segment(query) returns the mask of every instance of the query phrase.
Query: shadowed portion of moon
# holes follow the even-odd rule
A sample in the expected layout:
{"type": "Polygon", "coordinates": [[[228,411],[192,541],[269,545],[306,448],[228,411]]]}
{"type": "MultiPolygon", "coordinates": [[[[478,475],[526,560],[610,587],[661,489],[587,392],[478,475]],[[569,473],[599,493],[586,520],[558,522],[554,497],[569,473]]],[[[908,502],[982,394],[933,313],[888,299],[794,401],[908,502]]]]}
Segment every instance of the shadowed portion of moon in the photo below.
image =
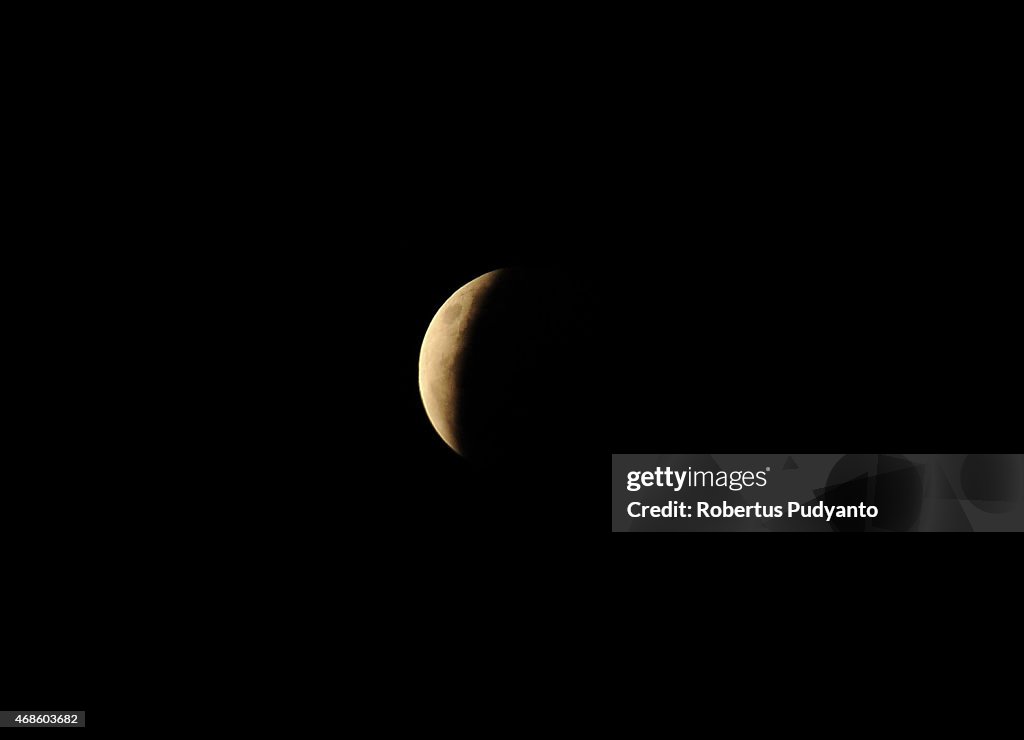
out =
{"type": "Polygon", "coordinates": [[[422,400],[433,427],[450,447],[467,458],[482,461],[508,461],[524,455],[557,453],[577,448],[595,431],[594,378],[602,370],[595,355],[594,338],[598,326],[593,291],[588,291],[586,277],[563,270],[502,269],[482,275],[456,291],[440,308],[425,333],[419,360],[419,381],[422,400]]]}

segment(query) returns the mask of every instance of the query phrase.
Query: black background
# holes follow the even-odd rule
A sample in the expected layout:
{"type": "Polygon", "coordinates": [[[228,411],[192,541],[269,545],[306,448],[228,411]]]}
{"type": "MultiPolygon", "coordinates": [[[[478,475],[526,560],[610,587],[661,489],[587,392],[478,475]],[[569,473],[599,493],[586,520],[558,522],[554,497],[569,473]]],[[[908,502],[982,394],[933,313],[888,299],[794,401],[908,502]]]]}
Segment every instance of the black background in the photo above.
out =
{"type": "MultiPolygon", "coordinates": [[[[575,74],[556,75],[516,63],[482,67],[454,53],[448,64],[430,66],[373,58],[366,99],[345,88],[361,130],[343,139],[341,154],[308,176],[316,185],[272,248],[324,245],[347,269],[330,273],[330,295],[345,294],[320,341],[338,348],[341,369],[356,365],[361,385],[329,393],[339,481],[357,467],[369,485],[346,494],[344,531],[361,534],[360,552],[382,570],[381,590],[401,593],[418,607],[399,622],[427,643],[454,631],[497,653],[531,647],[535,634],[569,640],[594,629],[590,654],[600,663],[610,641],[628,653],[632,617],[657,630],[660,607],[678,622],[690,615],[717,629],[752,626],[751,612],[780,610],[776,588],[805,597],[784,604],[801,611],[800,630],[825,623],[835,614],[868,614],[874,605],[931,592],[936,574],[974,604],[966,583],[1001,572],[1004,556],[950,559],[952,537],[854,538],[620,537],[605,540],[610,453],[801,448],[808,451],[965,448],[1007,452],[1019,433],[1018,288],[1005,221],[1008,197],[989,138],[937,132],[920,96],[882,95],[850,80],[758,80],[755,68],[733,78],[717,57],[695,73],[663,79],[612,73],[582,59],[575,74]],[[436,309],[459,286],[492,268],[554,264],[596,275],[603,288],[594,356],[582,364],[581,384],[591,392],[603,442],[581,434],[558,459],[532,460],[499,472],[461,460],[432,431],[421,404],[415,377],[420,341],[436,309]],[[310,228],[307,217],[316,210],[326,223],[310,228]],[[335,192],[337,173],[346,173],[346,191],[335,192]],[[365,506],[364,519],[352,515],[354,498],[365,506]],[[348,177],[356,157],[369,165],[348,177]],[[501,623],[502,647],[489,643],[501,623]],[[431,619],[452,608],[459,618],[431,619]]],[[[108,661],[160,641],[133,606],[132,589],[144,570],[116,567],[133,549],[99,562],[94,547],[125,542],[124,511],[100,527],[102,491],[86,490],[76,461],[55,460],[46,413],[18,433],[25,480],[6,509],[2,560],[27,594],[5,593],[4,703],[83,709],[99,695],[107,709],[122,701],[121,689],[161,670],[143,659],[112,680],[108,661]],[[21,525],[52,507],[63,519],[43,531],[21,525]],[[89,594],[96,583],[116,584],[114,590],[89,594]],[[43,490],[35,474],[53,473],[43,490]]],[[[333,260],[315,256],[297,272],[302,291],[333,260]]],[[[185,259],[190,284],[210,275],[205,254],[185,259]]],[[[61,373],[44,386],[72,397],[61,373]]],[[[64,396],[49,396],[48,408],[67,412],[64,396]]],[[[99,471],[118,469],[118,460],[99,456],[99,471]]],[[[658,642],[640,646],[640,654],[664,655],[658,642]]],[[[262,214],[242,211],[259,228],[262,214]]]]}
{"type": "Polygon", "coordinates": [[[3,627],[0,705],[11,711],[89,711],[96,690],[108,680],[111,662],[98,663],[95,656],[111,646],[111,628],[123,619],[103,584],[127,568],[129,559],[118,557],[115,571],[101,567],[102,553],[124,542],[129,532],[112,524],[123,521],[124,508],[113,506],[117,460],[106,419],[114,411],[109,404],[101,411],[93,404],[104,396],[90,367],[97,353],[96,325],[84,318],[85,311],[69,313],[69,297],[82,295],[71,287],[67,261],[19,253],[4,260],[12,322],[7,338],[8,399],[12,424],[6,448],[7,473],[0,522],[0,556],[6,589],[0,604],[0,623],[3,627]],[[120,532],[114,542],[109,532],[120,532]]]}

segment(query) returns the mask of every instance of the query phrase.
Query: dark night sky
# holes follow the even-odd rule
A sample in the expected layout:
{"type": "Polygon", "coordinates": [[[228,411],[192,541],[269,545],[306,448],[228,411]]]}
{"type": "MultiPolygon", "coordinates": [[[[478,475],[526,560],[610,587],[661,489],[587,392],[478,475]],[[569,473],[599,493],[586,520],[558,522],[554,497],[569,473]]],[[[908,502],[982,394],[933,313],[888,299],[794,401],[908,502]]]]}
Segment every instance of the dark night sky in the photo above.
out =
{"type": "MultiPolygon", "coordinates": [[[[161,354],[155,371],[132,357],[139,335],[180,342],[197,386],[217,399],[178,428],[158,430],[186,463],[212,425],[227,451],[239,423],[276,405],[300,407],[312,450],[303,461],[324,477],[308,487],[300,464],[274,488],[246,557],[281,553],[319,524],[328,553],[310,565],[319,583],[280,602],[304,616],[313,591],[390,620],[388,643],[401,646],[400,668],[466,667],[452,658],[466,646],[490,668],[518,665],[501,651],[545,651],[529,670],[549,671],[567,638],[597,633],[585,653],[602,666],[607,650],[652,656],[716,689],[735,683],[736,666],[792,664],[786,634],[768,634],[740,661],[714,661],[722,676],[689,659],[694,642],[740,643],[779,602],[780,580],[809,596],[786,625],[802,640],[840,614],[864,612],[863,623],[890,623],[904,646],[919,636],[885,609],[889,596],[915,593],[928,552],[916,537],[893,538],[915,570],[885,579],[894,545],[876,545],[874,560],[839,537],[812,546],[789,536],[736,546],[737,538],[605,538],[610,453],[800,448],[803,452],[1009,448],[1020,440],[1020,275],[994,211],[1005,208],[1013,190],[980,173],[957,177],[948,150],[963,138],[966,163],[1003,157],[975,150],[985,136],[924,136],[956,104],[943,87],[943,107],[920,125],[897,121],[907,84],[890,100],[857,100],[844,81],[801,82],[793,75],[751,83],[762,61],[754,58],[735,77],[761,90],[757,99],[709,70],[734,55],[724,46],[695,65],[646,61],[634,72],[613,35],[594,39],[616,58],[602,70],[594,56],[569,54],[569,39],[588,34],[575,23],[554,44],[571,62],[561,73],[521,37],[486,64],[492,35],[451,24],[479,47],[466,52],[413,24],[429,48],[407,57],[382,44],[321,65],[327,77],[292,95],[319,102],[280,104],[265,75],[251,74],[259,91],[251,111],[229,111],[223,129],[190,89],[181,105],[189,124],[150,132],[148,111],[114,128],[111,147],[90,141],[71,148],[97,152],[96,166],[29,167],[57,185],[88,177],[60,199],[29,192],[41,209],[22,248],[44,260],[39,291],[8,270],[29,297],[8,322],[49,351],[14,357],[55,412],[10,386],[30,407],[10,454],[26,471],[5,499],[0,546],[7,590],[0,598],[5,634],[0,697],[16,709],[152,703],[155,711],[223,668],[232,683],[238,667],[197,656],[180,680],[165,663],[174,618],[136,599],[136,587],[163,585],[146,567],[153,542],[137,543],[152,510],[176,504],[184,539],[208,526],[236,552],[237,521],[205,520],[207,500],[251,493],[246,478],[264,462],[231,468],[209,485],[164,486],[177,468],[103,448],[107,409],[71,410],[76,399],[105,400],[82,367],[93,362],[125,387],[133,376],[172,375],[138,391],[134,418],[110,437],[139,437],[165,419],[161,405],[182,392],[179,369],[161,354]],[[435,311],[454,290],[484,272],[510,266],[574,269],[600,289],[579,386],[593,399],[585,431],[557,457],[487,468],[458,458],[430,427],[416,387],[419,345],[435,311]],[[222,396],[245,392],[245,372],[215,378],[212,359],[239,362],[233,332],[257,335],[256,363],[304,376],[270,382],[237,410],[219,410],[222,396]],[[83,323],[84,309],[110,300],[115,317],[138,316],[161,280],[171,281],[169,326],[83,323]],[[73,305],[56,301],[55,263],[85,295],[73,305]],[[165,150],[191,149],[184,128],[195,129],[195,160],[164,163],[165,150]],[[85,337],[83,352],[68,353],[51,326],[85,337]],[[311,364],[332,377],[298,391],[311,364]],[[76,258],[115,286],[83,280],[76,258]],[[111,160],[123,146],[133,163],[124,176],[111,160]],[[230,306],[200,306],[210,285],[230,306]],[[100,174],[119,178],[116,198],[99,185],[100,174]],[[118,340],[110,351],[94,338],[105,328],[118,340]],[[293,530],[272,519],[280,511],[300,519],[293,530]],[[109,478],[124,475],[131,485],[107,492],[109,478]],[[101,258],[116,231],[123,251],[101,258]],[[50,259],[53,243],[78,256],[50,259]],[[90,458],[85,465],[62,454],[65,447],[90,458]],[[708,635],[682,631],[693,623],[711,626],[708,635]],[[268,335],[272,317],[286,338],[268,335]],[[78,219],[64,200],[91,215],[78,219]]],[[[62,127],[35,148],[19,143],[34,159],[107,110],[82,109],[51,116],[62,127]]],[[[607,684],[655,685],[656,676],[625,666],[607,684]]],[[[332,603],[329,639],[346,647],[364,634],[339,631],[332,603]]],[[[188,607],[204,607],[187,582],[174,582],[188,607]]],[[[288,89],[314,74],[309,68],[279,75],[288,89]]],[[[936,612],[928,619],[954,631],[965,623],[936,612]]],[[[302,625],[271,641],[289,650],[302,625]]],[[[229,638],[248,637],[233,623],[219,626],[229,638]]],[[[836,662],[823,648],[808,666],[836,662]]],[[[199,569],[183,557],[168,573],[199,569]]],[[[975,605],[970,591],[951,591],[959,602],[975,605]]],[[[241,55],[231,80],[249,75],[241,55]]],[[[211,99],[235,86],[217,81],[211,99]]]]}

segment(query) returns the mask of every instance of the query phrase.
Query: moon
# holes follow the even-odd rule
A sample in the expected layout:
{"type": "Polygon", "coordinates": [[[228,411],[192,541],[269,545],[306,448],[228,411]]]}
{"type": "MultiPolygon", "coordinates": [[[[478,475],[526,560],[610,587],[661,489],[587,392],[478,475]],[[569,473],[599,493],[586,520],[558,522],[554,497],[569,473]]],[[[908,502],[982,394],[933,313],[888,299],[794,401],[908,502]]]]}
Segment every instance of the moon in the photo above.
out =
{"type": "Polygon", "coordinates": [[[480,276],[461,287],[444,302],[431,321],[423,339],[419,359],[419,385],[421,397],[430,422],[447,445],[460,454],[465,453],[459,415],[461,399],[460,390],[465,381],[467,349],[486,297],[505,270],[496,270],[480,276]]]}
{"type": "Polygon", "coordinates": [[[525,460],[560,459],[598,443],[602,409],[599,399],[607,395],[599,384],[604,381],[600,366],[605,350],[599,335],[605,323],[601,318],[600,301],[584,271],[557,266],[533,266],[498,269],[480,276],[459,288],[436,312],[424,335],[419,358],[419,390],[429,421],[447,446],[469,461],[497,466],[505,472],[522,468],[525,460]]]}

